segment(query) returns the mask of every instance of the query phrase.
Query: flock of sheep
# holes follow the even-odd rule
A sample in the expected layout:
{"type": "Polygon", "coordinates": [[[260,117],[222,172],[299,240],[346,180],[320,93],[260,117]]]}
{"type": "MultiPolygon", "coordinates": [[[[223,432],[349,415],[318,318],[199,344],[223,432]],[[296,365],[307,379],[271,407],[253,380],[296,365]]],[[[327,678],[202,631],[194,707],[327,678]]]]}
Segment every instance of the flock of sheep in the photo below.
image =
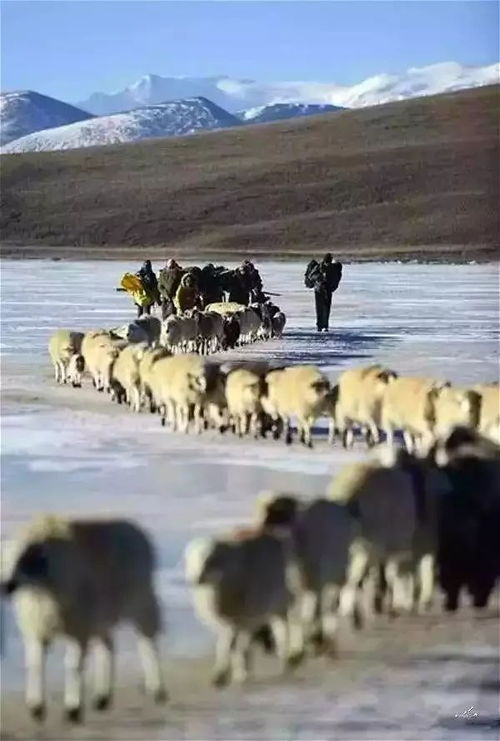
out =
{"type": "MultiPolygon", "coordinates": [[[[209,427],[223,432],[230,428],[240,436],[250,433],[256,438],[271,433],[275,439],[283,436],[288,443],[292,441],[292,420],[296,421],[300,441],[311,448],[313,424],[321,417],[328,417],[330,443],[338,436],[346,447],[352,446],[355,430],[361,430],[370,446],[379,442],[381,430],[392,445],[396,432],[402,432],[407,452],[426,451],[437,437],[443,437],[457,425],[476,429],[484,436],[500,444],[499,386],[494,383],[467,388],[453,385],[446,381],[422,377],[400,376],[393,370],[377,364],[347,370],[340,374],[335,385],[314,365],[297,365],[277,368],[265,363],[239,362],[220,363],[196,353],[189,344],[182,347],[183,352],[174,352],[179,346],[169,333],[174,321],[186,321],[193,318],[171,317],[163,324],[155,317],[144,317],[119,330],[97,330],[84,333],[60,329],[50,338],[49,351],[54,367],[56,381],[81,386],[83,371],[87,370],[96,389],[110,394],[113,401],[128,403],[133,411],[140,412],[143,408],[160,413],[162,422],[173,429],[187,432],[192,428],[198,433],[209,427]]],[[[247,309],[255,316],[254,332],[243,324],[246,340],[257,338],[267,331],[252,309],[247,309]]],[[[221,314],[212,313],[222,321],[221,314]]]]}
{"type": "MultiPolygon", "coordinates": [[[[217,633],[213,684],[219,687],[247,679],[256,647],[276,656],[285,672],[320,653],[335,656],[338,638],[354,628],[362,629],[376,613],[394,615],[428,610],[435,601],[439,586],[444,593],[446,610],[457,610],[462,589],[466,587],[476,608],[485,607],[500,575],[500,447],[471,428],[457,426],[447,438],[436,441],[425,456],[411,454],[402,447],[381,444],[374,446],[367,461],[347,464],[330,483],[324,496],[310,501],[289,493],[262,493],[258,498],[255,520],[245,527],[190,542],[185,550],[185,571],[199,617],[217,633]]],[[[96,667],[92,705],[102,711],[111,704],[113,688],[113,632],[118,623],[129,622],[136,629],[146,691],[157,703],[167,699],[158,642],[162,617],[153,582],[155,550],[147,534],[134,523],[122,520],[70,520],[48,515],[34,521],[11,544],[2,593],[12,596],[26,648],[26,705],[35,719],[42,720],[46,709],[44,667],[46,653],[53,639],[64,635],[66,642],[64,707],[66,718],[73,723],[82,720],[84,664],[90,645],[94,643],[96,667]]]]}
{"type": "MultiPolygon", "coordinates": [[[[277,368],[252,363],[220,364],[193,351],[209,352],[225,345],[202,334],[199,315],[196,345],[172,333],[173,320],[158,327],[150,316],[129,325],[123,333],[101,330],[83,334],[61,329],[50,339],[49,348],[57,380],[79,386],[86,369],[98,391],[108,391],[117,402],[127,401],[133,410],[157,411],[175,430],[232,429],[240,435],[284,437],[289,443],[294,420],[302,443],[311,446],[313,425],[320,416],[328,416],[330,441],[340,437],[345,447],[351,447],[355,428],[362,431],[371,450],[366,461],[348,464],[333,478],[323,498],[308,501],[292,493],[266,493],[258,497],[256,519],[246,527],[189,543],[185,553],[185,568],[197,613],[217,633],[214,685],[246,680],[256,646],[278,657],[285,672],[318,653],[333,654],[343,631],[363,627],[375,613],[397,614],[428,611],[441,588],[449,611],[458,607],[462,589],[467,588],[475,607],[485,607],[500,575],[500,393],[496,383],[466,389],[431,379],[402,376],[377,364],[342,372],[334,385],[316,366],[300,365],[277,368]],[[394,432],[403,432],[403,447],[395,443],[394,432]]],[[[67,718],[77,722],[82,716],[84,663],[91,641],[96,647],[94,706],[103,711],[112,700],[113,630],[120,621],[130,621],[137,632],[147,692],[159,703],[167,698],[158,646],[162,618],[153,583],[154,548],[147,534],[133,522],[43,518],[32,523],[12,544],[3,592],[13,596],[26,651],[26,704],[34,717],[41,720],[45,712],[44,660],[48,646],[55,637],[64,634],[67,644],[64,705],[67,718]]],[[[239,317],[240,334],[250,341],[274,329],[262,319],[249,331],[239,317]]]]}

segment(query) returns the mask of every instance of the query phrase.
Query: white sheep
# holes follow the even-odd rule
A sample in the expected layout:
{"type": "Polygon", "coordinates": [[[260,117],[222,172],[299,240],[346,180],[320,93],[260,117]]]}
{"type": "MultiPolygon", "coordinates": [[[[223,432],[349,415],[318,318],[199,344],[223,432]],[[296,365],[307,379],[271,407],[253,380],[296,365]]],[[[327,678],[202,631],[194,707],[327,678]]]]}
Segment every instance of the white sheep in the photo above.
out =
{"type": "Polygon", "coordinates": [[[287,443],[292,442],[291,427],[291,419],[296,418],[300,441],[312,448],[311,428],[315,421],[323,412],[325,401],[330,390],[330,384],[328,378],[315,367],[310,365],[298,365],[271,371],[266,376],[267,392],[262,398],[261,402],[264,410],[272,419],[275,426],[280,423],[284,425],[287,443]]]}
{"type": "Polygon", "coordinates": [[[434,400],[434,420],[433,433],[435,437],[445,438],[452,432],[455,427],[469,427],[475,429],[478,425],[480,420],[481,400],[481,395],[476,391],[465,388],[452,386],[442,388],[434,400]]]}
{"type": "Polygon", "coordinates": [[[69,379],[74,387],[81,386],[81,378],[84,368],[84,359],[81,353],[82,341],[84,337],[83,333],[65,329],[59,329],[50,337],[48,349],[54,368],[56,382],[65,384],[69,379]]]}
{"type": "Polygon", "coordinates": [[[44,668],[47,650],[54,639],[60,636],[66,639],[64,706],[68,721],[79,722],[82,713],[83,675],[85,658],[91,642],[96,641],[97,665],[94,704],[99,711],[108,708],[112,697],[113,657],[112,632],[120,621],[131,622],[137,632],[147,691],[158,701],[164,701],[166,696],[157,643],[161,627],[160,609],[153,585],[154,551],[148,536],[136,524],[123,520],[71,520],[47,515],[34,521],[16,540],[8,577],[2,584],[3,592],[12,595],[25,648],[26,666],[26,703],[33,717],[41,721],[45,714],[45,687],[44,668]]]}
{"type": "Polygon", "coordinates": [[[145,342],[139,343],[129,344],[119,352],[111,367],[111,385],[114,397],[120,404],[124,399],[130,406],[132,411],[139,412],[141,408],[141,378],[139,370],[139,363],[144,354],[148,349],[148,344],[145,342]]]}
{"type": "Polygon", "coordinates": [[[367,443],[372,444],[379,442],[379,429],[381,425],[381,409],[384,396],[387,385],[393,382],[397,375],[394,371],[383,366],[376,364],[375,365],[360,367],[347,370],[340,374],[337,381],[338,387],[338,395],[335,410],[336,427],[346,448],[351,447],[353,443],[353,427],[357,426],[367,429],[367,443]]]}
{"type": "Polygon", "coordinates": [[[261,398],[263,390],[263,380],[261,375],[249,369],[242,368],[233,370],[227,375],[226,384],[226,399],[230,419],[235,428],[235,433],[241,437],[249,432],[256,438],[260,435],[259,423],[262,412],[261,398]]]}
{"type": "Polygon", "coordinates": [[[203,423],[203,410],[207,392],[207,378],[205,360],[194,354],[186,354],[158,359],[152,366],[149,377],[149,384],[156,407],[161,411],[163,425],[168,418],[174,428],[188,433],[191,418],[198,433],[202,431],[203,423]]]}
{"type": "Polygon", "coordinates": [[[382,402],[381,425],[387,437],[388,443],[392,445],[395,431],[402,430],[407,450],[411,453],[415,448],[424,453],[428,450],[434,441],[435,411],[435,402],[442,389],[450,386],[449,382],[427,378],[402,376],[395,379],[386,386],[382,402]]]}
{"type": "Polygon", "coordinates": [[[273,632],[278,655],[282,660],[285,668],[298,662],[303,654],[303,637],[299,611],[300,579],[289,539],[268,533],[246,531],[219,538],[199,538],[189,544],[185,553],[186,577],[192,587],[195,607],[200,618],[217,632],[216,660],[213,683],[220,687],[232,682],[242,682],[247,678],[252,637],[255,632],[269,623],[273,632]]]}

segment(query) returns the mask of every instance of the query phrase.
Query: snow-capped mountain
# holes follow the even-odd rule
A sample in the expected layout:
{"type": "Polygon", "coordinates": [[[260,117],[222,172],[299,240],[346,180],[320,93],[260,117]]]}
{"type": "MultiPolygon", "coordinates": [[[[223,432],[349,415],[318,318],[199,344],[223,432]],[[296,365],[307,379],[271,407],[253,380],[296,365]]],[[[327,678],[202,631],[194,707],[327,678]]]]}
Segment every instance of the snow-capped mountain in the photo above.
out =
{"type": "Polygon", "coordinates": [[[280,103],[266,106],[258,106],[238,113],[239,118],[245,123],[250,124],[255,124],[308,116],[331,112],[340,110],[344,110],[344,108],[327,104],[280,103]]]}
{"type": "Polygon", "coordinates": [[[191,98],[153,106],[138,108],[129,112],[94,118],[90,120],[37,132],[11,142],[1,149],[2,153],[12,153],[69,149],[129,142],[149,138],[179,136],[191,134],[201,130],[209,130],[241,125],[241,121],[204,98],[191,98]]]}
{"type": "Polygon", "coordinates": [[[90,119],[92,115],[80,109],[56,99],[31,91],[17,91],[0,94],[0,144],[5,144],[13,140],[40,130],[90,119]]]}
{"type": "Polygon", "coordinates": [[[478,67],[467,67],[455,62],[447,62],[419,68],[411,68],[401,75],[379,74],[368,78],[352,86],[339,85],[334,82],[318,82],[310,81],[261,83],[245,79],[234,79],[225,76],[201,78],[165,78],[155,75],[147,75],[129,87],[111,94],[96,93],[80,104],[85,109],[97,114],[108,114],[132,108],[140,105],[153,104],[180,97],[204,96],[232,113],[250,108],[285,103],[324,104],[354,108],[410,98],[500,82],[500,64],[478,67]]]}

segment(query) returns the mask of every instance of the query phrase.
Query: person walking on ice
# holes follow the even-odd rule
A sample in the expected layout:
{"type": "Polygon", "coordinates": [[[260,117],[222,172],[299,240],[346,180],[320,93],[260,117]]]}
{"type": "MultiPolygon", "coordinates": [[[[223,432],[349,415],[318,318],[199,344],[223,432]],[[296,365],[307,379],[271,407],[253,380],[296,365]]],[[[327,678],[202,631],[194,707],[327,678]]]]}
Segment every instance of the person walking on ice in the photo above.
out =
{"type": "Polygon", "coordinates": [[[328,331],[332,297],[333,292],[338,288],[342,275],[342,264],[332,258],[331,253],[327,253],[320,262],[314,259],[309,262],[306,269],[304,280],[306,287],[314,289],[315,301],[317,331],[328,331]]]}

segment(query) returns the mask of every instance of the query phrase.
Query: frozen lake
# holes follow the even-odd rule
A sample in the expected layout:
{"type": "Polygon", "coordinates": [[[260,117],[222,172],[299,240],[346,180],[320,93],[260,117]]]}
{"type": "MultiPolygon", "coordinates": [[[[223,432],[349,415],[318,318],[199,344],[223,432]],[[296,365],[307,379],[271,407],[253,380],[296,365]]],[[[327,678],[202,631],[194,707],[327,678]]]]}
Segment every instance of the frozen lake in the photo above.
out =
{"type": "MultiPolygon", "coordinates": [[[[149,415],[134,416],[93,391],[88,383],[83,390],[55,387],[46,351],[48,336],[57,327],[87,329],[120,325],[134,314],[129,298],[113,290],[130,264],[89,262],[4,261],[1,265],[2,457],[2,539],[39,511],[136,517],[153,535],[161,557],[157,583],[165,606],[167,626],[165,649],[173,668],[171,717],[154,716],[126,729],[120,723],[140,701],[135,695],[127,698],[112,727],[89,719],[89,736],[124,738],[298,738],[303,739],[342,738],[498,738],[491,720],[498,712],[498,636],[495,618],[478,620],[465,611],[453,620],[435,614],[424,621],[393,624],[358,636],[338,664],[307,668],[293,680],[280,681],[271,664],[270,677],[258,679],[247,691],[220,695],[206,688],[211,637],[195,619],[183,578],[181,558],[186,541],[197,534],[215,532],[251,518],[256,492],[276,487],[313,495],[322,494],[328,479],[344,461],[365,455],[361,446],[348,453],[321,443],[312,451],[268,441],[241,441],[209,434],[199,439],[169,434],[149,415]]],[[[223,357],[257,357],[290,362],[312,362],[323,367],[333,379],[343,368],[380,361],[404,373],[432,374],[464,385],[498,378],[499,346],[499,265],[427,265],[373,264],[345,265],[342,284],[334,297],[330,334],[314,332],[313,295],[303,285],[304,265],[268,262],[261,267],[265,288],[282,295],[276,299],[289,318],[284,339],[244,348],[223,357]]],[[[9,608],[4,625],[3,690],[9,692],[4,723],[9,738],[24,737],[17,695],[22,679],[22,652],[9,608]]],[[[122,635],[118,682],[136,681],[136,661],[129,635],[122,635]]],[[[50,672],[61,682],[60,668],[53,659],[50,672]]]]}

